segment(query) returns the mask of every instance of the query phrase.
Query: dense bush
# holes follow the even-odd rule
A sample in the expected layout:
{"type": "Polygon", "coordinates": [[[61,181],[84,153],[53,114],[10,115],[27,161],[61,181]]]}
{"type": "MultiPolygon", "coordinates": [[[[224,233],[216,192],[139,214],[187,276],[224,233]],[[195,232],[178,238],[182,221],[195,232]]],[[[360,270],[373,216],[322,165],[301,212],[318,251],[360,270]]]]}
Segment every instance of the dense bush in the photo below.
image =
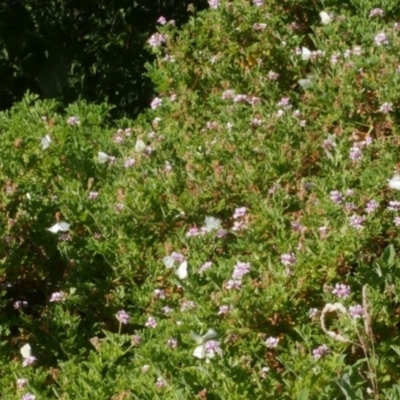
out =
{"type": "Polygon", "coordinates": [[[153,89],[150,81],[144,77],[145,63],[153,59],[145,47],[145,43],[156,28],[158,17],[163,16],[179,25],[187,21],[189,10],[195,9],[191,2],[199,9],[205,9],[206,0],[155,0],[151,1],[111,0],[66,1],[8,0],[0,5],[0,41],[4,47],[0,55],[0,110],[8,109],[15,101],[19,101],[27,90],[38,94],[43,98],[58,98],[66,105],[78,99],[100,103],[105,101],[116,106],[113,110],[113,116],[135,116],[149,104],[153,89]]]}
{"type": "Polygon", "coordinates": [[[346,6],[331,1],[321,10],[308,1],[213,1],[210,9],[200,13],[179,31],[168,23],[150,40],[157,58],[148,73],[159,94],[152,100],[150,109],[134,121],[125,119],[109,123],[110,106],[76,103],[64,109],[54,101],[36,101],[32,94],[0,116],[1,144],[2,264],[0,388],[2,397],[9,399],[48,398],[73,399],[266,399],[398,399],[400,394],[398,361],[400,353],[398,322],[400,283],[398,248],[400,177],[392,171],[398,171],[400,69],[398,59],[400,45],[397,1],[387,1],[384,10],[372,9],[367,1],[353,0],[346,6]]]}

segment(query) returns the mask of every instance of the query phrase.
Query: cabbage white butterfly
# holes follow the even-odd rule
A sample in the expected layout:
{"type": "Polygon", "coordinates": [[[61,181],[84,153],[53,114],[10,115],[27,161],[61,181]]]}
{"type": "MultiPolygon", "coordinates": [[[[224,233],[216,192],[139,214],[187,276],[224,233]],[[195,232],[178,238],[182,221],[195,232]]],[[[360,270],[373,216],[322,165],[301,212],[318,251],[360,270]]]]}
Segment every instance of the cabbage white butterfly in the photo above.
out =
{"type": "Polygon", "coordinates": [[[191,332],[192,339],[193,338],[199,346],[196,347],[193,352],[192,355],[197,358],[202,359],[206,357],[206,353],[205,344],[208,341],[217,337],[218,336],[217,332],[213,329],[212,328],[207,331],[205,335],[201,336],[193,332],[191,332]]]}
{"type": "Polygon", "coordinates": [[[98,159],[99,163],[103,164],[104,163],[108,161],[110,157],[105,153],[103,152],[98,152],[98,159]]]}
{"type": "Polygon", "coordinates": [[[325,25],[330,24],[328,23],[332,22],[332,17],[327,12],[323,11],[322,10],[319,14],[319,15],[321,19],[321,23],[325,25]]]}
{"type": "Polygon", "coordinates": [[[188,267],[187,262],[186,260],[182,262],[176,271],[176,275],[182,280],[186,279],[188,275],[188,267]]]}
{"type": "Polygon", "coordinates": [[[53,225],[52,227],[48,228],[49,231],[53,233],[57,233],[60,231],[65,232],[69,230],[70,224],[64,221],[60,221],[53,225]]]}
{"type": "Polygon", "coordinates": [[[302,60],[306,61],[309,60],[312,54],[310,50],[308,48],[304,47],[302,47],[301,52],[302,60]]]}
{"type": "Polygon", "coordinates": [[[314,81],[312,76],[310,76],[306,79],[300,79],[298,82],[301,87],[305,90],[313,86],[314,85],[314,81]]]}
{"type": "Polygon", "coordinates": [[[141,139],[137,139],[135,146],[135,152],[140,153],[144,152],[146,149],[146,144],[141,139]]]}
{"type": "Polygon", "coordinates": [[[48,148],[50,146],[51,140],[50,136],[49,135],[47,135],[43,137],[42,136],[41,141],[42,149],[44,150],[48,148]]]}
{"type": "Polygon", "coordinates": [[[172,267],[174,264],[174,258],[171,256],[167,256],[163,258],[163,262],[166,268],[168,269],[172,268],[172,267]]]}
{"type": "Polygon", "coordinates": [[[219,229],[221,226],[221,220],[217,218],[210,216],[206,217],[205,218],[205,223],[204,221],[205,227],[205,228],[208,232],[219,229]]]}
{"type": "Polygon", "coordinates": [[[29,358],[32,356],[31,350],[31,346],[27,342],[20,350],[20,351],[24,359],[29,358]]]}
{"type": "Polygon", "coordinates": [[[392,178],[388,180],[388,184],[391,189],[400,190],[400,176],[399,174],[395,174],[392,178]]]}

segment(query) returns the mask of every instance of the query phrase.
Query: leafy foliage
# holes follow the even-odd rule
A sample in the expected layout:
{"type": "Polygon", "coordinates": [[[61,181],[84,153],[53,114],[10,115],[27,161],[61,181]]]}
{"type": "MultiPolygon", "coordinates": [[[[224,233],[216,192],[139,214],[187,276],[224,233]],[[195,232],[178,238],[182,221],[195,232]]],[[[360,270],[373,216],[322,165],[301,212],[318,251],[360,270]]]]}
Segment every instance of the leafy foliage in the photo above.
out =
{"type": "Polygon", "coordinates": [[[370,8],[369,2],[354,0],[346,6],[331,0],[323,11],[308,1],[237,1],[210,1],[211,9],[199,13],[180,30],[170,24],[163,25],[149,43],[157,59],[146,67],[158,93],[148,110],[133,121],[126,119],[110,121],[111,106],[77,102],[65,108],[53,100],[38,101],[31,93],[1,117],[0,167],[3,241],[1,245],[1,370],[0,384],[2,397],[16,399],[29,392],[40,398],[159,399],[262,399],[272,397],[287,399],[397,399],[399,392],[399,239],[398,112],[400,27],[396,20],[398,2],[388,1],[384,10],[370,8]],[[29,343],[36,361],[20,354],[20,347],[29,343]],[[16,378],[29,380],[23,388],[16,390],[16,378]]]}

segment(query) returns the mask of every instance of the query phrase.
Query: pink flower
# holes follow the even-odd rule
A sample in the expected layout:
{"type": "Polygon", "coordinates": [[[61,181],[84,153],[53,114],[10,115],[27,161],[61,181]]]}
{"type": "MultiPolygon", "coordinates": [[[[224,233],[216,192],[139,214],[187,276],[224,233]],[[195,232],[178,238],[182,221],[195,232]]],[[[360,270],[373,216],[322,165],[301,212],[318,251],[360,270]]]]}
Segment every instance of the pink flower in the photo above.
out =
{"type": "Polygon", "coordinates": [[[279,78],[279,74],[273,71],[269,71],[268,75],[267,75],[270,80],[274,81],[278,79],[279,78]]]}
{"type": "Polygon", "coordinates": [[[264,4],[264,0],[253,0],[253,4],[257,7],[259,7],[263,5],[264,4]]]}
{"type": "Polygon", "coordinates": [[[400,217],[395,217],[393,221],[396,227],[400,226],[400,217]]]}
{"type": "Polygon", "coordinates": [[[343,284],[336,283],[335,287],[332,292],[332,294],[336,295],[339,298],[346,298],[350,295],[351,291],[351,290],[350,286],[343,284]]]}
{"type": "Polygon", "coordinates": [[[72,116],[67,119],[67,124],[71,126],[73,126],[80,125],[81,123],[79,118],[75,116],[72,116]]]}
{"type": "Polygon", "coordinates": [[[178,345],[178,343],[177,339],[176,339],[170,338],[172,339],[168,339],[167,344],[167,346],[173,349],[176,349],[178,345]]]}
{"type": "Polygon", "coordinates": [[[330,198],[333,202],[337,204],[343,201],[343,196],[340,192],[335,190],[330,192],[330,198]]]}
{"type": "Polygon", "coordinates": [[[157,389],[161,389],[165,387],[167,384],[166,380],[161,377],[158,377],[156,383],[156,385],[157,389]]]}
{"type": "Polygon", "coordinates": [[[379,207],[379,203],[378,202],[374,200],[370,200],[367,204],[365,210],[366,213],[369,214],[373,212],[379,207]]]}
{"type": "Polygon", "coordinates": [[[157,323],[154,317],[148,317],[147,322],[145,324],[146,327],[151,328],[153,329],[157,327],[157,323]]]}
{"type": "Polygon", "coordinates": [[[157,21],[159,24],[163,25],[167,24],[165,23],[167,22],[165,17],[161,16],[160,16],[157,21]]]}
{"type": "Polygon", "coordinates": [[[250,263],[238,262],[237,262],[234,267],[234,272],[233,270],[232,278],[235,280],[240,280],[244,275],[248,274],[249,271],[251,266],[250,263]]]}
{"type": "Polygon", "coordinates": [[[219,5],[219,0],[208,0],[208,2],[211,10],[212,9],[217,9],[219,5]]]}
{"type": "Polygon", "coordinates": [[[316,361],[317,360],[329,353],[329,351],[328,347],[324,344],[313,350],[313,357],[316,361]]]}
{"type": "Polygon", "coordinates": [[[233,218],[236,219],[240,218],[246,215],[247,213],[247,208],[245,207],[239,207],[241,208],[236,208],[233,215],[233,218]]]}
{"type": "Polygon", "coordinates": [[[121,311],[118,311],[116,316],[119,322],[123,324],[128,324],[130,319],[130,316],[123,310],[119,310],[121,311]]]}
{"type": "Polygon", "coordinates": [[[18,388],[22,388],[28,385],[28,379],[24,378],[21,378],[17,379],[17,386],[18,388]]]}
{"type": "Polygon", "coordinates": [[[37,358],[33,356],[29,356],[29,357],[24,358],[22,365],[24,368],[33,364],[37,359],[37,358]]]}
{"type": "Polygon", "coordinates": [[[385,102],[380,106],[379,111],[383,113],[383,114],[387,114],[392,111],[393,111],[393,104],[388,102],[385,102]]]}
{"type": "Polygon", "coordinates": [[[279,338],[271,337],[270,337],[266,339],[265,343],[268,348],[275,348],[277,347],[279,342],[279,338]]]}
{"type": "Polygon", "coordinates": [[[202,273],[208,269],[212,267],[212,262],[210,261],[205,262],[201,267],[200,267],[198,272],[201,273],[202,273]]]}
{"type": "Polygon", "coordinates": [[[124,163],[124,167],[127,168],[128,168],[134,165],[135,163],[136,162],[134,158],[131,158],[127,159],[124,163]]]}
{"type": "Polygon", "coordinates": [[[385,14],[383,10],[379,8],[375,8],[370,11],[369,17],[374,17],[378,16],[379,17],[383,17],[385,14]]]}
{"type": "Polygon", "coordinates": [[[235,96],[235,94],[234,90],[228,89],[230,90],[225,90],[222,94],[222,99],[226,100],[231,99],[235,96]]]}
{"type": "Polygon", "coordinates": [[[357,305],[349,307],[349,314],[350,314],[352,318],[357,319],[364,316],[364,309],[361,305],[357,304],[357,305]]]}
{"type": "Polygon", "coordinates": [[[221,348],[220,347],[220,342],[215,340],[208,340],[204,345],[204,347],[207,359],[208,358],[213,358],[216,354],[222,356],[223,353],[221,348]]]}
{"type": "Polygon", "coordinates": [[[150,105],[151,109],[154,110],[161,106],[162,102],[162,99],[157,97],[155,98],[154,98],[150,105]]]}
{"type": "Polygon", "coordinates": [[[60,292],[56,292],[52,293],[51,297],[49,301],[52,302],[58,302],[64,300],[67,294],[61,291],[60,292]]]}
{"type": "Polygon", "coordinates": [[[290,100],[288,97],[282,97],[280,101],[278,102],[278,106],[280,106],[286,109],[290,108],[291,107],[290,100]]]}
{"type": "Polygon", "coordinates": [[[377,34],[374,39],[375,43],[377,46],[388,45],[389,43],[389,41],[386,34],[383,32],[381,32],[377,34]]]}
{"type": "Polygon", "coordinates": [[[366,218],[362,216],[355,215],[351,215],[353,216],[349,217],[349,222],[350,226],[351,226],[357,230],[359,230],[363,229],[363,225],[362,225],[365,221],[366,218]]]}
{"type": "Polygon", "coordinates": [[[165,38],[162,34],[158,33],[156,33],[152,35],[148,41],[148,42],[152,48],[153,46],[153,48],[161,46],[162,43],[165,43],[165,38]]]}
{"type": "Polygon", "coordinates": [[[233,101],[236,103],[241,103],[246,102],[248,98],[247,95],[243,94],[239,94],[234,96],[233,101]]]}
{"type": "Polygon", "coordinates": [[[154,296],[159,299],[165,299],[165,291],[162,289],[155,289],[154,292],[154,296]]]}
{"type": "Polygon", "coordinates": [[[242,286],[242,282],[241,280],[237,280],[231,279],[225,284],[226,289],[231,290],[240,290],[242,286]]]}
{"type": "Polygon", "coordinates": [[[91,191],[88,196],[88,197],[90,200],[94,200],[98,197],[99,193],[100,192],[97,192],[91,191]]]}
{"type": "Polygon", "coordinates": [[[286,266],[291,266],[296,264],[296,258],[294,254],[292,253],[281,254],[281,263],[286,266]]]}
{"type": "Polygon", "coordinates": [[[162,311],[164,315],[167,315],[173,312],[173,309],[172,308],[168,306],[165,306],[161,308],[161,312],[162,311]]]}
{"type": "Polygon", "coordinates": [[[228,305],[223,305],[219,307],[218,315],[224,315],[228,313],[232,310],[232,306],[228,305]]]}
{"type": "Polygon", "coordinates": [[[25,307],[29,304],[28,303],[27,301],[19,300],[14,302],[14,309],[20,309],[25,307]]]}
{"type": "Polygon", "coordinates": [[[360,147],[355,145],[350,148],[349,158],[354,162],[360,160],[362,157],[362,151],[360,147]]]}
{"type": "Polygon", "coordinates": [[[196,304],[193,301],[185,300],[181,305],[180,311],[183,312],[196,308],[196,304]]]}
{"type": "Polygon", "coordinates": [[[36,396],[30,393],[28,393],[24,394],[21,398],[21,400],[35,400],[36,398],[36,396]]]}

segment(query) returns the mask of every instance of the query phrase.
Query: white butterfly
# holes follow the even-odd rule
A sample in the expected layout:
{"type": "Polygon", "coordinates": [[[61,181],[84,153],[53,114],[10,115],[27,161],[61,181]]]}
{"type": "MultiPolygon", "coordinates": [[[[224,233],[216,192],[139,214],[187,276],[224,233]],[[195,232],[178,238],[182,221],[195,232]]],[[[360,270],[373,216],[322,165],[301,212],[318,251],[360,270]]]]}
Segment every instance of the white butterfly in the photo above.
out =
{"type": "Polygon", "coordinates": [[[166,268],[169,269],[173,267],[175,259],[171,256],[167,256],[163,258],[163,262],[166,268]]]}
{"type": "Polygon", "coordinates": [[[60,221],[53,225],[52,227],[48,228],[49,231],[53,233],[57,233],[60,231],[65,232],[69,230],[70,224],[64,221],[60,221]]]}
{"type": "Polygon", "coordinates": [[[217,332],[213,329],[212,328],[207,331],[205,335],[202,336],[192,332],[191,333],[192,338],[200,345],[196,347],[192,354],[195,357],[200,359],[204,359],[207,355],[206,354],[205,344],[206,342],[215,338],[218,336],[217,332]]]}
{"type": "Polygon", "coordinates": [[[306,61],[309,60],[312,54],[312,53],[308,48],[304,47],[302,47],[301,52],[302,60],[306,61]]]}
{"type": "Polygon", "coordinates": [[[102,152],[98,152],[98,160],[100,164],[101,162],[101,164],[105,163],[109,160],[110,156],[109,157],[106,153],[102,152]]]}
{"type": "Polygon", "coordinates": [[[300,79],[298,82],[301,87],[305,90],[313,86],[314,84],[314,80],[313,76],[308,76],[308,78],[306,79],[300,79]]]}
{"type": "Polygon", "coordinates": [[[205,218],[205,223],[204,221],[205,227],[205,228],[208,232],[219,229],[221,227],[221,223],[222,221],[220,219],[210,216],[206,217],[205,218]]]}
{"type": "Polygon", "coordinates": [[[388,184],[391,189],[400,190],[400,175],[398,174],[394,174],[394,176],[390,179],[388,180],[388,184]]]}
{"type": "Polygon", "coordinates": [[[24,359],[30,358],[32,355],[31,350],[31,346],[27,342],[20,350],[20,351],[24,359]]]}
{"type": "Polygon", "coordinates": [[[140,153],[144,152],[146,149],[146,144],[141,139],[137,139],[135,146],[135,152],[140,153]]]}
{"type": "Polygon", "coordinates": [[[41,141],[42,149],[44,150],[48,148],[50,146],[51,140],[50,136],[49,135],[47,135],[43,137],[42,136],[41,141]]]}
{"type": "Polygon", "coordinates": [[[186,279],[188,275],[188,267],[186,259],[185,261],[183,261],[175,272],[178,277],[182,280],[186,279]]]}
{"type": "Polygon", "coordinates": [[[319,14],[319,15],[321,19],[321,23],[325,25],[330,24],[328,23],[332,22],[332,17],[327,12],[323,11],[322,10],[319,14]]]}

